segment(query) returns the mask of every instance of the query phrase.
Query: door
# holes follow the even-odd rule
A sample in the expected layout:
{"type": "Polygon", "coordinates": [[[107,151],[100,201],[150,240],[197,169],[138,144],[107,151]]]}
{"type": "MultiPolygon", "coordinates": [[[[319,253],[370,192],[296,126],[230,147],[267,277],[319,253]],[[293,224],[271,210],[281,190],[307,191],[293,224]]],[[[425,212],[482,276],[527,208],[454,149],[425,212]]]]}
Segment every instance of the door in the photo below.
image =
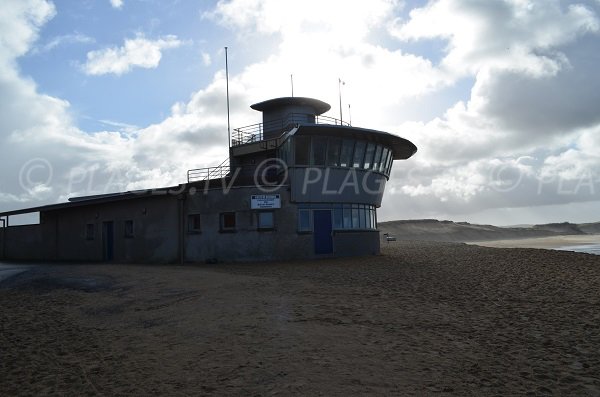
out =
{"type": "Polygon", "coordinates": [[[314,240],[315,254],[329,254],[333,253],[332,225],[331,210],[313,210],[314,240]]]}
{"type": "Polygon", "coordinates": [[[114,230],[113,221],[103,222],[102,236],[103,250],[103,261],[109,262],[114,259],[114,230]]]}

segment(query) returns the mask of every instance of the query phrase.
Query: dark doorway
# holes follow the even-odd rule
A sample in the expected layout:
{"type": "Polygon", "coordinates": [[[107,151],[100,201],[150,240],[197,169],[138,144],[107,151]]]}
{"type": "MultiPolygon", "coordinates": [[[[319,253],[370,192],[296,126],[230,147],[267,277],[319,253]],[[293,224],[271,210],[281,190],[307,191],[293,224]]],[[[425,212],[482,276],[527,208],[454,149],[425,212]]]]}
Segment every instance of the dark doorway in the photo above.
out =
{"type": "Polygon", "coordinates": [[[109,262],[114,259],[114,226],[112,221],[107,222],[103,222],[102,236],[103,252],[103,261],[109,262]]]}
{"type": "Polygon", "coordinates": [[[331,210],[313,210],[314,230],[314,238],[315,254],[329,254],[333,253],[332,227],[331,210]]]}

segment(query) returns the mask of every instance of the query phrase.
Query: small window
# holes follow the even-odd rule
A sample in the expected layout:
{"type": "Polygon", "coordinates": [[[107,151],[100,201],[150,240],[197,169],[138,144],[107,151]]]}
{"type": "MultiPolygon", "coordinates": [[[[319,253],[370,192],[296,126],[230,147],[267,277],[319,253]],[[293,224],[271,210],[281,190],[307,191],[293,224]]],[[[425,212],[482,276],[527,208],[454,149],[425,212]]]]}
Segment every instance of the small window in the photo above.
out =
{"type": "Polygon", "coordinates": [[[342,229],[343,227],[343,210],[340,206],[340,208],[335,208],[333,212],[333,218],[334,222],[333,227],[336,229],[342,229]]]}
{"type": "Polygon", "coordinates": [[[310,215],[310,210],[306,209],[299,209],[298,212],[298,231],[301,232],[310,232],[311,230],[310,215]]]}
{"type": "Polygon", "coordinates": [[[220,225],[221,231],[234,231],[236,227],[236,217],[235,212],[226,212],[220,214],[220,225]]]}
{"type": "Polygon", "coordinates": [[[132,220],[126,220],[124,223],[124,235],[126,238],[130,238],[134,237],[134,221],[132,220]]]}
{"type": "Polygon", "coordinates": [[[198,233],[201,231],[200,226],[200,214],[189,214],[188,217],[188,233],[198,233]]]}
{"type": "Polygon", "coordinates": [[[257,213],[257,221],[258,229],[261,230],[273,230],[274,228],[274,212],[272,211],[263,211],[257,213]]]}
{"type": "Polygon", "coordinates": [[[295,165],[305,165],[305,166],[309,165],[310,143],[310,137],[304,136],[297,136],[295,139],[295,165]]]}
{"type": "Polygon", "coordinates": [[[93,224],[86,224],[85,235],[86,240],[94,240],[95,236],[95,225],[93,224]]]}

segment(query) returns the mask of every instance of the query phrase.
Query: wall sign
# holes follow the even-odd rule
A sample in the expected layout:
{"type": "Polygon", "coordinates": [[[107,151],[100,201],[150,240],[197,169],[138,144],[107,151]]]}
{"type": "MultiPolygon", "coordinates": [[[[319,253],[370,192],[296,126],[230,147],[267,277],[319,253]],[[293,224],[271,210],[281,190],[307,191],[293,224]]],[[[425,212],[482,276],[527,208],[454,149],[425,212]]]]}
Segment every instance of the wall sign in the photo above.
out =
{"type": "Polygon", "coordinates": [[[279,194],[273,195],[251,195],[251,209],[266,209],[281,208],[281,200],[279,194]]]}

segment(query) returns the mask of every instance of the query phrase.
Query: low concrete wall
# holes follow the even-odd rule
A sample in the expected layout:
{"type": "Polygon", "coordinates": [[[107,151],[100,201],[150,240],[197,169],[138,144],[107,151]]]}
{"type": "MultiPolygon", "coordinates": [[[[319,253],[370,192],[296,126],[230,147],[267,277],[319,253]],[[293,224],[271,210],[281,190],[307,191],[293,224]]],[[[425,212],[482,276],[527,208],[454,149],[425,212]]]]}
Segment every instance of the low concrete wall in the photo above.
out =
{"type": "Polygon", "coordinates": [[[54,235],[47,235],[44,225],[25,225],[23,226],[11,226],[4,229],[4,259],[19,260],[53,260],[54,235]]]}
{"type": "Polygon", "coordinates": [[[334,254],[337,256],[351,256],[372,255],[376,255],[380,253],[380,240],[379,231],[373,230],[375,231],[334,231],[334,254]]]}

